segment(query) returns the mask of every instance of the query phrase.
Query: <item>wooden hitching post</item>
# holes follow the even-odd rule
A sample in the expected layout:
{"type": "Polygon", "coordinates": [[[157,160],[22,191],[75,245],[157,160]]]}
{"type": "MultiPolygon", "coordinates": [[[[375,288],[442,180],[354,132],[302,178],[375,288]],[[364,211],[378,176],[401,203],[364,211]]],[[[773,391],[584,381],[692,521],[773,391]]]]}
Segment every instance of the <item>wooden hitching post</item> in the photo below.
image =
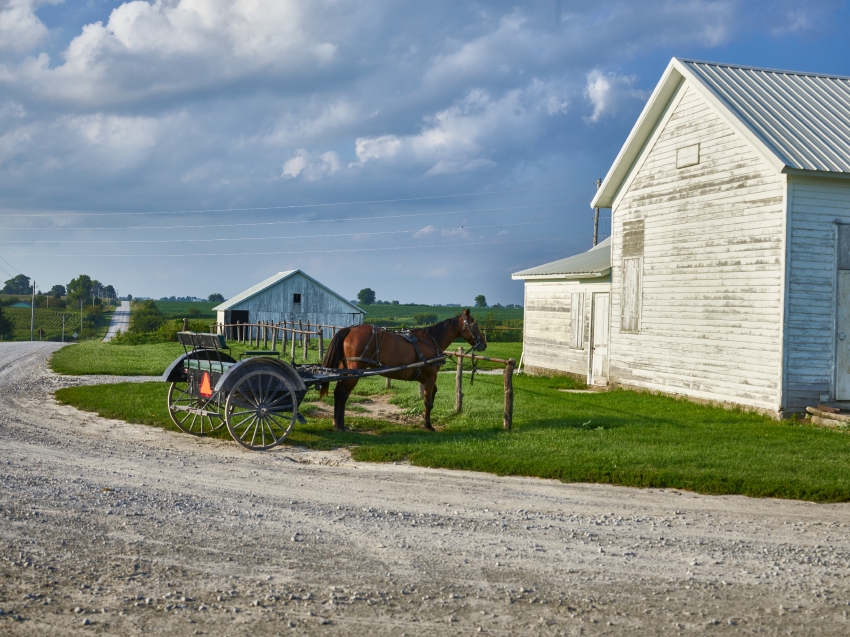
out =
{"type": "Polygon", "coordinates": [[[456,413],[462,413],[463,394],[462,387],[463,363],[463,359],[461,355],[463,352],[463,348],[458,348],[457,353],[456,386],[456,413]]]}
{"type": "Polygon", "coordinates": [[[513,374],[516,363],[515,359],[510,358],[505,368],[504,373],[505,406],[504,411],[504,430],[511,430],[512,426],[513,412],[513,386],[512,382],[513,374]]]}
{"type": "Polygon", "coordinates": [[[319,358],[320,362],[323,360],[324,356],[323,330],[320,326],[317,330],[318,343],[319,349],[319,358]]]}
{"type": "Polygon", "coordinates": [[[183,320],[183,327],[182,331],[188,331],[188,320],[189,319],[185,318],[183,320]]]}
{"type": "Polygon", "coordinates": [[[386,378],[385,376],[385,387],[386,389],[390,389],[391,387],[391,378],[387,376],[386,378]]]}

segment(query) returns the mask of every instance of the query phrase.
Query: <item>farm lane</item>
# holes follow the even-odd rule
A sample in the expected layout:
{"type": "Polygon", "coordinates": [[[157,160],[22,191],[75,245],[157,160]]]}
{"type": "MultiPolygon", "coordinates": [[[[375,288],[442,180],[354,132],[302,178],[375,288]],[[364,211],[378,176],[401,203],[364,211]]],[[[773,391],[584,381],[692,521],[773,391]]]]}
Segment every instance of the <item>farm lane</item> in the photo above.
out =
{"type": "Polygon", "coordinates": [[[107,342],[111,340],[121,332],[126,332],[129,330],[130,310],[130,301],[122,301],[121,306],[114,311],[107,333],[103,340],[107,342]]]}
{"type": "Polygon", "coordinates": [[[710,627],[716,634],[756,633],[847,634],[850,596],[850,505],[817,505],[803,502],[703,496],[668,490],[642,490],[382,464],[354,463],[344,451],[310,452],[285,447],[268,453],[248,453],[230,441],[208,440],[101,418],[53,402],[52,391],[85,379],[56,376],[45,364],[57,344],[0,342],[0,635],[95,634],[318,635],[521,635],[666,633],[710,627]]]}

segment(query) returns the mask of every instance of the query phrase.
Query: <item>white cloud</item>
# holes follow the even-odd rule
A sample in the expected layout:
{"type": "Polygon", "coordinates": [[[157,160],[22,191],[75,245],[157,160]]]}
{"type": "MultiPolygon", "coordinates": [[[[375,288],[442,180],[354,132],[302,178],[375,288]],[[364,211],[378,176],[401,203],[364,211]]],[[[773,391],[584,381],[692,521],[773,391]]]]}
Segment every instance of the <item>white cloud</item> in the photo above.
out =
{"type": "Polygon", "coordinates": [[[420,238],[432,236],[436,231],[436,230],[432,225],[428,225],[420,229],[420,230],[413,234],[413,238],[420,238]]]}
{"type": "MultiPolygon", "coordinates": [[[[44,3],[34,0],[0,0],[0,53],[12,53],[27,52],[42,42],[48,36],[48,30],[35,13],[37,5],[44,3]]],[[[57,0],[52,4],[57,4],[63,0],[57,0]]]]}
{"type": "Polygon", "coordinates": [[[282,178],[294,179],[299,177],[307,181],[315,181],[339,171],[341,167],[341,162],[337,153],[332,151],[321,153],[309,153],[303,148],[297,150],[295,156],[284,163],[281,174],[282,178]]]}
{"type": "Polygon", "coordinates": [[[623,102],[630,98],[635,99],[646,99],[646,92],[633,88],[637,80],[636,76],[619,76],[613,73],[605,73],[595,68],[587,76],[587,81],[585,91],[585,97],[591,104],[593,108],[593,113],[585,119],[589,122],[598,122],[603,116],[616,114],[623,102]]]}

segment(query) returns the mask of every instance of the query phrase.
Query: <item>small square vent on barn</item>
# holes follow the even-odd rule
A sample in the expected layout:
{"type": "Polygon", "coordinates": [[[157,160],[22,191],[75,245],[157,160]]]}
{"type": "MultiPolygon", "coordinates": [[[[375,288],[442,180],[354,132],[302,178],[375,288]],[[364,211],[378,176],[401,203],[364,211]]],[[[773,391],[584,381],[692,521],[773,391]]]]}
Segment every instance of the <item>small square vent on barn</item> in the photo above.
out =
{"type": "MultiPolygon", "coordinates": [[[[262,321],[276,324],[285,321],[301,321],[305,324],[344,327],[361,324],[365,311],[299,269],[279,273],[255,285],[214,308],[217,313],[217,323],[225,325],[240,323],[255,323],[262,321]]],[[[328,327],[327,336],[332,333],[328,327]]]]}

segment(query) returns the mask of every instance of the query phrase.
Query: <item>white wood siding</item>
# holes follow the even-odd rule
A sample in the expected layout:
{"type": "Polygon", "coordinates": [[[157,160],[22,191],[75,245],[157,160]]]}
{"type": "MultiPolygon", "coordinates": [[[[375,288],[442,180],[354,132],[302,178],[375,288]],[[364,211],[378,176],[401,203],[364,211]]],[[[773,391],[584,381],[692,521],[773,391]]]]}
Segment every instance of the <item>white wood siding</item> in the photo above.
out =
{"type": "Polygon", "coordinates": [[[806,406],[816,404],[823,393],[834,397],[834,377],[836,297],[837,256],[836,236],[836,220],[850,223],[850,183],[836,179],[824,178],[817,179],[790,177],[788,190],[790,250],[786,339],[785,407],[793,411],[803,411],[806,406]]]}
{"type": "Polygon", "coordinates": [[[614,203],[611,302],[610,380],[614,383],[775,410],[779,408],[781,369],[785,180],[687,83],[679,90],[666,120],[639,159],[635,175],[614,203]],[[623,257],[623,225],[644,218],[645,228],[641,290],[640,333],[628,333],[621,331],[623,257]],[[677,150],[699,144],[698,164],[677,169],[677,150]]]}
{"type": "MultiPolygon", "coordinates": [[[[351,306],[301,274],[296,273],[256,295],[234,306],[231,310],[249,310],[249,322],[264,321],[277,322],[284,321],[301,320],[305,323],[341,326],[348,326],[363,323],[362,314],[355,313],[351,306]],[[295,304],[292,297],[296,293],[301,294],[301,304],[295,304]]],[[[326,330],[326,335],[330,336],[330,330],[326,330]]]]}
{"type": "Polygon", "coordinates": [[[610,290],[610,282],[606,281],[589,283],[582,281],[525,281],[523,350],[524,364],[529,371],[548,370],[586,377],[588,370],[588,345],[591,293],[610,290]],[[571,302],[573,293],[584,294],[581,329],[582,349],[571,348],[571,302]]]}

